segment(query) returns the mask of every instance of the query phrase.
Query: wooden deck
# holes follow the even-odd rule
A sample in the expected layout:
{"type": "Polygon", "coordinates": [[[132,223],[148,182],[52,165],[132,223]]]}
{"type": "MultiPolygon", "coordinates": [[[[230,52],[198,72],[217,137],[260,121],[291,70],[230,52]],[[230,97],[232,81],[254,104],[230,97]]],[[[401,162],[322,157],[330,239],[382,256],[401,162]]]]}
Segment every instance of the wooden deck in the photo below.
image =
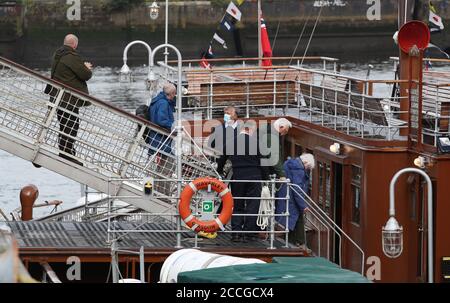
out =
{"type": "MultiPolygon", "coordinates": [[[[69,256],[78,256],[82,261],[95,262],[110,262],[110,247],[107,242],[107,223],[98,223],[88,222],[84,223],[74,222],[43,222],[29,221],[27,222],[12,222],[8,223],[18,243],[20,256],[32,262],[43,259],[55,262],[62,261],[69,256]]],[[[140,246],[144,246],[146,262],[162,262],[172,253],[177,250],[176,245],[176,235],[169,230],[174,226],[166,223],[152,223],[142,224],[127,222],[118,222],[115,226],[116,230],[165,230],[169,232],[133,232],[123,237],[118,243],[118,248],[123,249],[137,251],[140,246]]],[[[198,249],[206,251],[224,254],[254,257],[270,261],[273,256],[302,256],[306,254],[298,248],[284,248],[284,241],[277,239],[274,245],[277,249],[268,249],[269,245],[268,241],[260,239],[250,243],[239,243],[231,242],[231,234],[221,234],[215,239],[198,238],[198,249]]],[[[182,248],[194,248],[194,237],[192,232],[182,233],[182,248]]]]}

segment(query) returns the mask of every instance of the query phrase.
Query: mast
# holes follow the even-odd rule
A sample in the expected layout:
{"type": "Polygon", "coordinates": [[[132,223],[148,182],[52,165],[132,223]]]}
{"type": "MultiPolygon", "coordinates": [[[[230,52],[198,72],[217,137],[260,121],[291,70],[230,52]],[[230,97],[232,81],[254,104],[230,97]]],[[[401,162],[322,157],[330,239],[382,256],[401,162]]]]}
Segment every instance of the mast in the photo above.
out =
{"type": "MultiPolygon", "coordinates": [[[[411,12],[410,8],[414,1],[403,0],[398,1],[398,30],[407,22],[411,20],[410,12],[411,12]]],[[[400,94],[402,98],[400,102],[400,119],[404,121],[408,121],[409,115],[408,116],[409,106],[409,100],[406,99],[409,97],[408,88],[408,84],[404,83],[400,83],[400,94]]],[[[410,78],[410,74],[409,55],[404,53],[399,49],[399,80],[406,80],[410,78]]],[[[405,129],[401,129],[400,134],[404,136],[408,135],[409,130],[405,129]]],[[[416,70],[414,74],[417,74],[417,68],[416,70]]]]}
{"type": "Polygon", "coordinates": [[[262,50],[261,31],[261,19],[262,13],[261,4],[261,0],[258,0],[258,12],[257,16],[258,20],[258,60],[259,58],[258,63],[260,67],[262,64],[261,57],[262,59],[262,50]]]}

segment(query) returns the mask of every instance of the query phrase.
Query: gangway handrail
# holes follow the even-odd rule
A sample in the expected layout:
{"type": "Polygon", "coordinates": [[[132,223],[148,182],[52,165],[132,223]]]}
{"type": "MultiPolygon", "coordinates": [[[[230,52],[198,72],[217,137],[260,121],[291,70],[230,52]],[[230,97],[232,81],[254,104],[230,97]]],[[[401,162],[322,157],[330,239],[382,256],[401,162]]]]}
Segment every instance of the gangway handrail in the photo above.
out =
{"type": "MultiPolygon", "coordinates": [[[[316,204],[309,195],[307,195],[299,185],[290,183],[290,185],[300,190],[301,194],[300,196],[304,196],[305,197],[309,200],[308,204],[313,205],[317,208],[317,209],[323,216],[325,218],[329,220],[333,226],[335,228],[346,237],[348,241],[349,241],[359,250],[362,255],[361,270],[361,274],[364,275],[365,255],[365,254],[361,247],[344,231],[335,223],[333,219],[328,216],[320,207],[317,203],[316,204]]],[[[299,194],[294,188],[293,190],[299,194]]]]}
{"type": "MultiPolygon", "coordinates": [[[[107,191],[107,179],[113,176],[132,177],[145,177],[150,175],[170,177],[176,158],[176,150],[172,149],[173,153],[161,150],[165,162],[145,170],[149,154],[156,148],[153,143],[156,139],[150,136],[152,132],[167,137],[171,136],[167,130],[125,111],[110,103],[98,99],[31,70],[7,59],[0,57],[0,137],[1,135],[0,147],[26,160],[42,166],[103,192],[107,191]],[[62,140],[72,140],[76,150],[75,155],[61,148],[62,140]],[[69,115],[71,120],[77,120],[77,126],[72,125],[63,127],[60,120],[63,115],[69,115]],[[90,104],[90,107],[80,107],[79,111],[67,108],[67,104],[72,104],[72,99],[76,104],[71,107],[77,107],[81,104],[90,104]],[[48,86],[52,89],[50,93],[46,93],[48,86]],[[72,128],[69,132],[63,128],[72,128]]],[[[217,175],[210,167],[210,161],[184,154],[181,154],[183,173],[188,176],[217,175]]],[[[148,201],[141,200],[134,205],[144,209],[157,211],[169,206],[167,201],[155,199],[148,201]]],[[[117,184],[115,190],[129,195],[140,192],[142,180],[135,184],[117,184]]],[[[183,143],[189,143],[192,149],[192,142],[183,139],[183,143]]],[[[208,159],[214,158],[209,154],[208,159]]]]}
{"type": "Polygon", "coordinates": [[[138,116],[134,115],[129,112],[122,109],[114,104],[113,103],[101,100],[91,95],[85,93],[63,83],[51,78],[49,78],[43,75],[24,66],[22,66],[10,60],[0,56],[0,60],[5,66],[9,66],[10,68],[17,69],[41,80],[59,89],[64,89],[69,91],[75,95],[75,96],[80,97],[89,101],[94,101],[99,104],[120,113],[122,115],[124,115],[131,119],[137,120],[143,124],[147,125],[153,129],[166,134],[169,135],[169,132],[165,129],[145,119],[138,116]]]}

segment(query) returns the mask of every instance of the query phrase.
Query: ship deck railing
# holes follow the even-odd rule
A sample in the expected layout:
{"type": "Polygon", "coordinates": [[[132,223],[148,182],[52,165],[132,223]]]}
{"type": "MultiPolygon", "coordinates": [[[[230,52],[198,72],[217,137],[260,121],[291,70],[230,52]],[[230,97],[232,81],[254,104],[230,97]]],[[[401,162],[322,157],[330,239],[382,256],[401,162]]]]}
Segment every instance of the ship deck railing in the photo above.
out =
{"type": "MultiPolygon", "coordinates": [[[[230,224],[226,225],[224,230],[218,230],[218,239],[229,239],[231,234],[237,233],[242,234],[258,234],[259,241],[269,249],[288,249],[294,247],[290,244],[288,224],[280,224],[275,221],[287,222],[291,213],[289,209],[289,199],[294,195],[300,196],[305,202],[309,210],[305,216],[305,246],[311,249],[314,255],[324,257],[342,266],[342,248],[345,243],[355,248],[361,255],[361,273],[364,273],[364,252],[358,244],[333,221],[324,210],[306,193],[298,185],[290,183],[290,180],[277,180],[273,178],[269,180],[221,180],[229,186],[235,183],[261,183],[269,188],[270,196],[264,198],[260,197],[245,197],[233,196],[234,203],[242,203],[238,200],[259,200],[264,206],[262,211],[253,214],[233,213],[232,217],[254,217],[259,216],[258,220],[259,226],[257,230],[237,231],[231,230],[230,224]],[[276,195],[282,185],[287,187],[286,196],[276,195]],[[276,212],[276,205],[281,203],[285,204],[285,212],[276,212]],[[336,246],[339,251],[339,259],[334,259],[336,246]],[[310,238],[306,234],[311,232],[315,236],[310,238]],[[307,242],[311,238],[313,242],[307,242]]],[[[162,213],[151,213],[140,210],[136,211],[124,212],[122,207],[114,207],[114,201],[126,199],[133,198],[108,195],[109,202],[107,209],[107,242],[111,243],[134,234],[155,234],[175,236],[179,235],[183,247],[203,248],[220,244],[211,239],[202,239],[199,235],[184,224],[180,225],[176,223],[182,221],[177,208],[179,197],[173,195],[169,197],[172,201],[172,208],[162,213]],[[134,228],[126,230],[121,226],[121,222],[134,222],[134,228]],[[164,228],[148,228],[152,223],[163,224],[164,228]]],[[[193,215],[205,221],[212,220],[218,216],[217,210],[220,204],[220,197],[213,192],[199,191],[191,198],[191,210],[193,215]],[[213,201],[214,207],[214,212],[206,214],[202,212],[202,201],[213,201]]],[[[176,179],[171,180],[165,179],[157,180],[153,181],[154,186],[164,187],[168,191],[174,191],[173,185],[181,181],[176,179]]],[[[111,179],[111,184],[126,180],[111,179]]],[[[193,180],[182,180],[188,182],[193,180]]],[[[127,180],[128,183],[134,180],[127,180]]]]}
{"type": "Polygon", "coordinates": [[[204,79],[199,82],[192,76],[197,87],[194,94],[191,90],[187,95],[187,104],[182,108],[186,114],[190,113],[196,119],[206,119],[221,118],[225,107],[233,106],[238,109],[240,117],[244,118],[270,116],[291,116],[357,137],[384,140],[407,140],[399,134],[401,129],[408,127],[407,122],[399,118],[408,111],[401,111],[396,105],[407,97],[391,96],[392,86],[406,81],[363,79],[329,71],[294,66],[264,68],[258,67],[222,69],[215,71],[198,71],[198,73],[209,73],[209,79],[204,79]],[[230,75],[234,78],[241,77],[239,81],[220,81],[218,75],[230,75]]]}
{"type": "MultiPolygon", "coordinates": [[[[339,59],[331,57],[321,56],[296,56],[292,57],[276,57],[264,58],[264,60],[271,60],[274,66],[289,66],[294,65],[299,67],[304,65],[308,66],[313,65],[320,69],[331,71],[337,71],[339,59]]],[[[223,68],[228,68],[232,66],[236,68],[249,68],[258,66],[261,59],[256,57],[237,57],[233,58],[222,58],[206,59],[211,64],[211,68],[206,70],[212,70],[217,71],[223,68]]],[[[185,60],[182,60],[182,64],[184,71],[192,70],[199,71],[198,68],[203,59],[189,59],[185,60]]],[[[174,65],[176,67],[177,61],[173,60],[169,60],[166,65],[162,62],[158,62],[159,65],[164,67],[168,66],[175,70],[174,65]]]]}
{"type": "MultiPolygon", "coordinates": [[[[436,58],[423,58],[424,68],[423,66],[422,89],[422,118],[422,142],[436,147],[437,143],[439,137],[450,137],[450,63],[450,59],[436,58]]],[[[417,111],[410,111],[411,121],[418,121],[417,111]]],[[[397,56],[389,58],[394,62],[395,69],[400,59],[397,56]]],[[[412,81],[415,85],[420,86],[418,81],[412,81]]],[[[393,104],[393,105],[400,109],[400,104],[393,104]]]]}

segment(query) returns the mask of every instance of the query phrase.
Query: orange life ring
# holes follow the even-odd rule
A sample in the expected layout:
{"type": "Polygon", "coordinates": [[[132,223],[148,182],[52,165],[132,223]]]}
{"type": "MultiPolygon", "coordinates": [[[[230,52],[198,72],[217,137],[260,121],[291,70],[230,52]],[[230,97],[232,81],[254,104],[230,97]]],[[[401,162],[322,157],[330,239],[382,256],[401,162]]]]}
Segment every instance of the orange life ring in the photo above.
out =
{"type": "Polygon", "coordinates": [[[202,231],[210,233],[219,230],[219,229],[224,230],[226,225],[232,216],[233,208],[233,198],[231,193],[227,186],[222,182],[214,178],[208,177],[202,177],[190,182],[183,190],[181,194],[179,206],[179,211],[181,218],[186,224],[190,228],[196,232],[202,231]],[[222,210],[219,216],[213,220],[207,221],[202,221],[196,218],[192,213],[190,207],[190,202],[193,195],[198,191],[208,188],[209,185],[212,190],[218,193],[222,201],[222,210]]]}

